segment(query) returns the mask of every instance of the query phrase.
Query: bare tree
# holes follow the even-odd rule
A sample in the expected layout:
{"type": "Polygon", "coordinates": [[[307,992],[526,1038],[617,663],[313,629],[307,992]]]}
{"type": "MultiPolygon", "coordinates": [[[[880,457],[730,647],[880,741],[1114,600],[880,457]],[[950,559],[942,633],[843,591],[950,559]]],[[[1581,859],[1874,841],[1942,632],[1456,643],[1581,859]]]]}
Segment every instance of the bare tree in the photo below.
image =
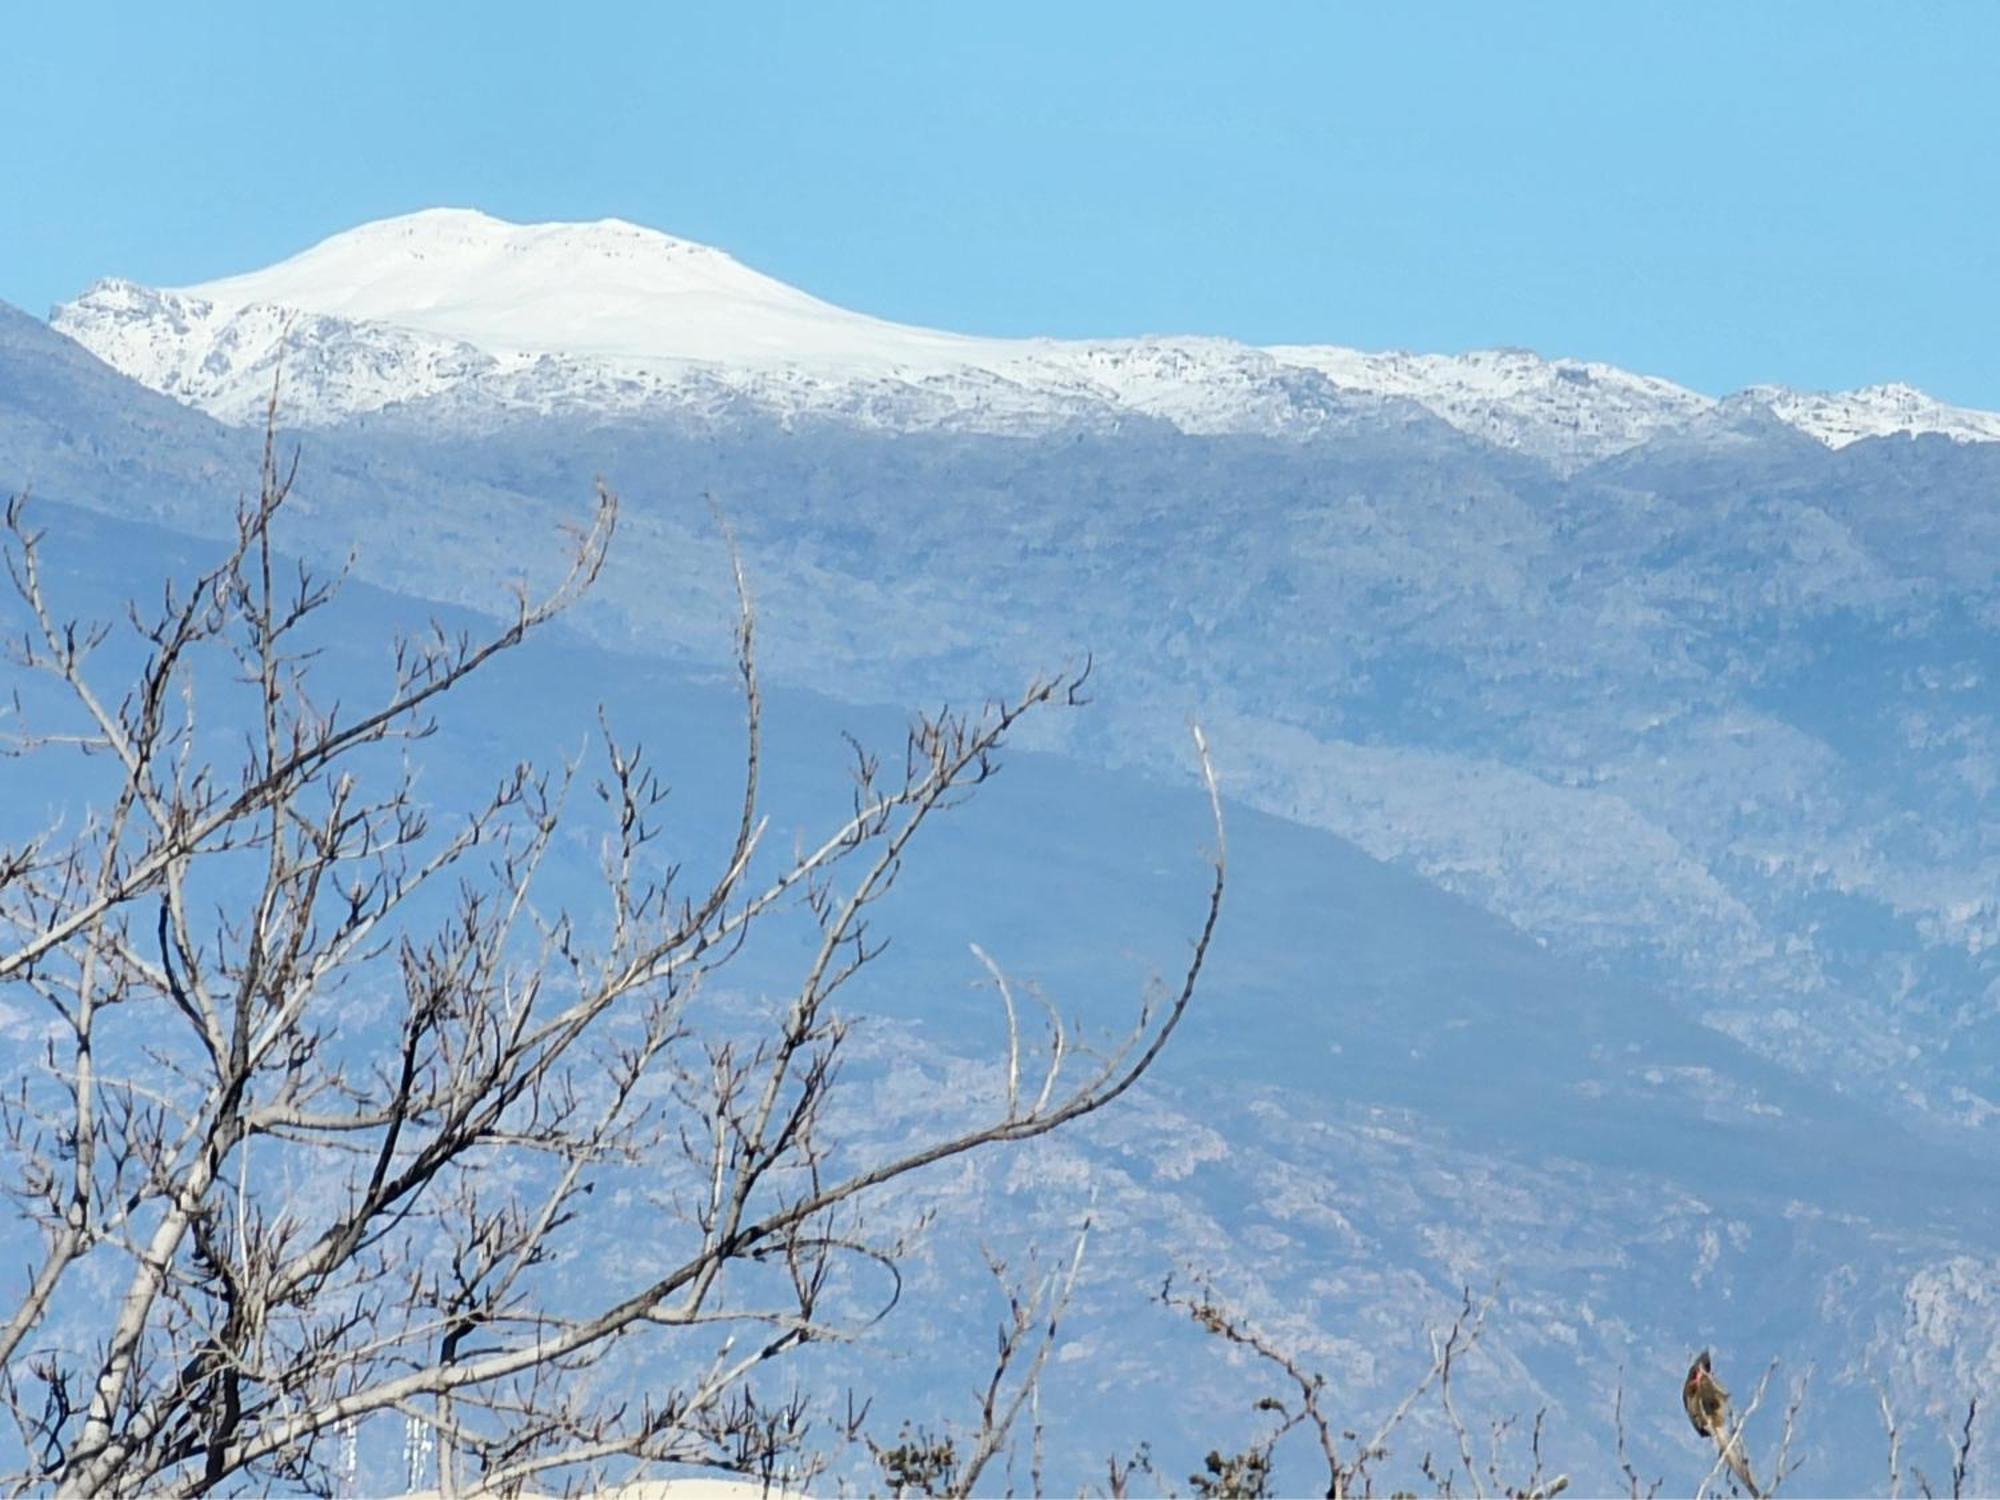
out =
{"type": "MultiPolygon", "coordinates": [[[[892,1444],[876,1441],[867,1431],[868,1403],[852,1408],[847,1426],[851,1438],[865,1444],[891,1495],[970,1496],[993,1459],[1011,1451],[1016,1426],[1024,1410],[1032,1412],[1028,1494],[1046,1494],[1041,1464],[1042,1430],[1039,1412],[1041,1376],[1073,1297],[1091,1227],[1087,1220],[1075,1239],[1066,1263],[1044,1271],[1038,1252],[1031,1246],[1021,1273],[989,1248],[984,1250],[987,1269],[1004,1302],[1007,1314],[999,1324],[990,1375],[975,1393],[976,1418],[962,1434],[948,1422],[935,1429],[905,1421],[892,1444]]],[[[993,971],[1004,995],[1007,982],[993,971]]]]}
{"type": "Polygon", "coordinates": [[[1972,1461],[1980,1403],[1977,1395],[1966,1400],[1962,1422],[1953,1414],[1946,1419],[1942,1435],[1947,1483],[1935,1485],[1926,1471],[1915,1464],[1904,1470],[1902,1425],[1892,1409],[1887,1389],[1877,1384],[1878,1403],[1887,1447],[1888,1484],[1886,1493],[1895,1500],[1906,1477],[1926,1499],[1947,1494],[1957,1500],[1964,1495],[1983,1492],[1973,1488],[1972,1461]]]}
{"type": "MultiPolygon", "coordinates": [[[[40,1242],[0,1332],[1,1392],[19,1435],[15,1490],[180,1494],[277,1484],[327,1492],[352,1473],[356,1424],[402,1418],[435,1435],[437,1484],[447,1495],[590,1483],[669,1462],[796,1479],[807,1459],[808,1404],[753,1380],[785,1354],[853,1327],[859,1270],[895,1260],[868,1223],[870,1198],[941,1160],[1046,1134],[1113,1103],[1148,1070],[1184,1016],[1210,948],[1225,887],[1220,810],[1200,733],[1195,740],[1217,826],[1212,876],[1184,971],[1108,1046],[1055,1018],[1030,1026],[1005,985],[1004,1101],[987,1116],[869,1160],[826,1132],[849,1023],[835,997],[881,949],[868,923],[927,822],[984,780],[1023,715],[1076,701],[1082,672],[1039,677],[1010,700],[915,718],[896,764],[857,750],[852,801],[815,842],[780,860],[765,849],[754,615],[739,564],[736,663],[746,730],[733,835],[701,881],[667,862],[659,818],[664,786],[643,751],[605,728],[588,760],[506,774],[483,805],[448,823],[424,809],[411,760],[453,690],[567,610],[598,576],[619,510],[603,489],[557,580],[484,636],[432,633],[396,642],[388,690],[366,709],[329,699],[315,682],[312,644],[339,582],[282,561],[273,535],[293,480],[268,438],[261,483],[219,562],[130,615],[131,636],[62,615],[25,504],[8,507],[9,568],[25,612],[16,668],[52,685],[72,723],[18,731],[11,750],[39,764],[78,754],[96,781],[56,826],[0,850],[0,983],[48,1017],[44,1076],[21,1081],[4,1103],[11,1185],[40,1242]],[[720,1026],[693,1004],[762,919],[803,910],[815,932],[803,973],[761,1029],[720,1026]],[[641,1274],[620,1263],[559,1277],[587,1225],[584,1197],[623,1171],[660,1184],[623,1210],[661,1259],[641,1274]],[[582,829],[595,834],[601,877],[590,905],[545,891],[551,852],[582,829]],[[649,1374],[643,1394],[608,1377],[639,1354],[649,1374]],[[242,734],[240,760],[217,753],[226,731],[242,734]],[[136,667],[105,666],[107,651],[131,648],[136,667]]],[[[1039,1299],[1015,1311],[1020,1350],[1000,1359],[967,1485],[1021,1407],[1001,1382],[1011,1359],[1041,1360],[1039,1299]]]]}
{"type": "Polygon", "coordinates": [[[1612,1415],[1615,1457],[1627,1500],[1655,1500],[1664,1481],[1660,1476],[1645,1481],[1632,1462],[1628,1449],[1628,1435],[1624,1412],[1624,1371],[1621,1365],[1614,1388],[1612,1415]]]}
{"type": "MultiPolygon", "coordinates": [[[[1472,1436],[1455,1403],[1454,1380],[1457,1368],[1481,1337],[1492,1298],[1476,1302],[1468,1288],[1449,1327],[1428,1333],[1430,1360],[1416,1383],[1366,1437],[1359,1426],[1348,1427],[1331,1407],[1327,1378],[1229,1306],[1206,1281],[1197,1280],[1193,1292],[1178,1292],[1170,1278],[1159,1292],[1159,1301],[1184,1315],[1223,1344],[1246,1352],[1280,1379],[1286,1393],[1259,1396],[1254,1409],[1270,1418],[1270,1426],[1246,1447],[1234,1452],[1212,1449],[1188,1481],[1196,1494],[1220,1500],[1250,1500],[1270,1493],[1280,1448],[1295,1431],[1310,1433],[1324,1474],[1324,1495],[1333,1500],[1375,1495],[1382,1465],[1391,1455],[1390,1440],[1422,1399],[1433,1390],[1457,1446],[1457,1467],[1422,1456],[1415,1468],[1436,1495],[1458,1494],[1460,1473],[1473,1496],[1484,1496],[1489,1484],[1495,1494],[1526,1500],[1547,1500],[1569,1489],[1569,1475],[1549,1472],[1544,1453],[1543,1413],[1536,1414],[1529,1435],[1527,1477],[1511,1481],[1505,1476],[1503,1450],[1514,1419],[1507,1417],[1492,1422],[1490,1457],[1482,1468],[1474,1454],[1472,1436]]],[[[1112,1466],[1113,1491],[1120,1489],[1121,1473],[1112,1466]]]]}

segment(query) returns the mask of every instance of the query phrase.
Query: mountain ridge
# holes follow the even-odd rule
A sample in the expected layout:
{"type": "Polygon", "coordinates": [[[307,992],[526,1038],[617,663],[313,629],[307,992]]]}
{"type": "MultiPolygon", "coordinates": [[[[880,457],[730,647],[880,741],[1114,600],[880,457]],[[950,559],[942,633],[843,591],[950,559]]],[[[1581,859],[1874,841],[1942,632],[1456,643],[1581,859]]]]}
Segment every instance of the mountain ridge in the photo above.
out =
{"type": "Polygon", "coordinates": [[[1720,399],[1608,364],[1498,349],[1443,356],[1168,335],[1089,340],[985,338],[900,324],[837,307],[743,265],[725,252],[621,220],[517,225],[466,209],[433,209],[358,226],[267,268],[173,290],[107,278],[52,312],[51,324],[139,382],[233,424],[260,421],[276,370],[285,368],[291,420],[315,428],[431,402],[424,421],[471,430],[523,413],[592,412],[726,425],[744,413],[896,431],[1034,432],[1160,420],[1187,434],[1310,438],[1408,401],[1463,432],[1567,473],[1705,423],[1727,407],[1755,407],[1831,449],[1893,433],[1939,434],[1960,442],[2000,441],[2000,414],[1969,411],[1896,382],[1832,394],[1761,385],[1720,399]]]}

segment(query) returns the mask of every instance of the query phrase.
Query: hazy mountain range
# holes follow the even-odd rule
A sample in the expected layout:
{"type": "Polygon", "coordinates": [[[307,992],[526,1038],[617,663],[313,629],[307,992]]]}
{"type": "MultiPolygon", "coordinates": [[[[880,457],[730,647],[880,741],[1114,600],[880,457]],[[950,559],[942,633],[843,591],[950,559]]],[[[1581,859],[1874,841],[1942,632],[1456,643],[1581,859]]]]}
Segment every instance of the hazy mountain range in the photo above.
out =
{"type": "MultiPolygon", "coordinates": [[[[281,420],[305,433],[298,548],[355,561],[370,619],[442,604],[489,608],[603,475],[628,502],[614,565],[570,638],[437,748],[448,765],[559,744],[608,698],[660,735],[726,713],[703,677],[728,647],[727,582],[706,495],[740,531],[794,732],[779,780],[836,794],[837,727],[889,725],[895,705],[1006,689],[1038,665],[1094,652],[1099,703],[1052,726],[943,853],[993,874],[908,898],[878,1057],[915,1111],[975,1090],[980,1016],[960,1004],[971,938],[1089,1006],[1116,1005],[1152,955],[1170,963],[1201,822],[1181,751],[1190,714],[1206,724],[1234,804],[1237,888],[1198,1026],[1135,1108],[1023,1169],[999,1162],[940,1186],[988,1234],[1061,1233],[1095,1184],[1117,1233],[1094,1242],[1091,1300],[1053,1387],[1097,1414],[1070,1439],[1076,1456],[1244,1408],[1244,1375],[1215,1360],[1190,1379],[1191,1335],[1142,1302],[1165,1269],[1201,1264],[1321,1362],[1359,1411],[1386,1407],[1422,1361],[1417,1323],[1498,1276],[1504,1298],[1468,1404],[1551,1415],[1586,1490],[1610,1484],[1609,1392],[1620,1367],[1645,1395],[1633,1425],[1642,1464],[1693,1481],[1700,1456],[1670,1395],[1687,1352],[1713,1341],[1738,1363],[1819,1361],[1808,1490],[1865,1488],[1879,1471],[1872,1378],[1924,1420],[2000,1377],[2000,1235],[1992,1211],[2000,1106],[2000,420],[1891,385],[1835,396],[1759,388],[1720,400],[1610,367],[1509,352],[1424,357],[1180,338],[998,341],[908,329],[830,307],[702,247],[625,224],[523,226],[445,210],[362,227],[268,270],[175,291],[103,281],[43,323],[0,311],[0,482],[45,496],[82,590],[105,601],[228,524],[278,374],[281,420]]],[[[903,1399],[920,1402],[987,1318],[964,1244],[939,1243],[907,1324],[885,1332],[903,1399]]]]}

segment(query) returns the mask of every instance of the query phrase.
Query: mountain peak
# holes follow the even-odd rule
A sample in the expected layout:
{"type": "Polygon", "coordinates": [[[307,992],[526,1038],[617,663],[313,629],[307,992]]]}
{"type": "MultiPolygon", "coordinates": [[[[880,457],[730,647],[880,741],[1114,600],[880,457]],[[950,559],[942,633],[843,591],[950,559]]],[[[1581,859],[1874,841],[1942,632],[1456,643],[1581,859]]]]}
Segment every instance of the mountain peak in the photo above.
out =
{"type": "Polygon", "coordinates": [[[809,316],[838,311],[744,267],[723,252],[623,220],[516,224],[470,208],[435,208],[373,222],[339,233],[269,268],[178,289],[229,313],[264,304],[458,339],[493,353],[554,353],[702,359],[740,358],[746,340],[730,333],[749,324],[752,348],[759,312],[809,316]]]}
{"type": "Polygon", "coordinates": [[[1750,387],[1743,395],[1766,406],[1782,420],[1836,449],[1866,438],[1901,434],[1946,436],[1958,441],[2000,442],[2000,414],[1954,406],[1904,382],[1889,382],[1843,392],[1801,391],[1779,386],[1750,387]]]}
{"type": "Polygon", "coordinates": [[[592,253],[612,258],[673,257],[694,256],[734,264],[725,252],[617,217],[588,221],[513,222],[472,208],[436,207],[368,222],[331,236],[281,264],[311,268],[357,253],[389,259],[495,255],[544,255],[554,251],[592,253]]]}

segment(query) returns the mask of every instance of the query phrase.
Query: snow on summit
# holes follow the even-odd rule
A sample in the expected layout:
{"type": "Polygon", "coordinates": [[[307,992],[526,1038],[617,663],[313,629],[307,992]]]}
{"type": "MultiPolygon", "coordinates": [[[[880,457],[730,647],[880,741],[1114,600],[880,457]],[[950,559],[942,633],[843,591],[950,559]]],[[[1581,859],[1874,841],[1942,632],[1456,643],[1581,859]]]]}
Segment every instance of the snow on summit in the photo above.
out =
{"type": "Polygon", "coordinates": [[[493,353],[530,353],[742,363],[783,363],[820,360],[947,365],[969,363],[974,340],[892,324],[841,309],[745,267],[718,250],[621,220],[517,225],[472,210],[435,209],[372,223],[338,235],[267,269],[180,289],[182,294],[233,311],[257,304],[285,306],[346,319],[387,323],[458,340],[493,353]]]}
{"type": "Polygon", "coordinates": [[[1764,405],[1777,417],[1835,448],[1866,438],[1903,433],[1945,433],[1965,441],[2000,441],[2000,414],[1949,405],[1907,384],[1889,383],[1847,392],[1801,392],[1774,386],[1754,387],[1743,395],[1764,405]]]}
{"type": "MultiPolygon", "coordinates": [[[[1611,366],[1508,350],[1425,356],[1299,344],[1258,348],[1219,338],[1163,337],[1084,341],[982,338],[903,325],[837,307],[743,265],[722,251],[621,220],[520,225],[468,209],[433,209],[358,226],[266,269],[166,291],[109,279],[54,312],[53,325],[140,382],[230,422],[259,421],[280,364],[292,421],[317,426],[388,410],[425,425],[481,427],[512,413],[582,412],[718,423],[754,413],[901,430],[937,427],[996,432],[1154,420],[1187,432],[1306,437],[1389,407],[1425,412],[1476,438],[1570,471],[1696,421],[1719,407],[1713,397],[1611,366]]],[[[1942,433],[1962,441],[2000,441],[2000,415],[1954,408],[1903,385],[1817,395],[1761,386],[1737,397],[1832,447],[1890,433],[1942,433]]]]}

